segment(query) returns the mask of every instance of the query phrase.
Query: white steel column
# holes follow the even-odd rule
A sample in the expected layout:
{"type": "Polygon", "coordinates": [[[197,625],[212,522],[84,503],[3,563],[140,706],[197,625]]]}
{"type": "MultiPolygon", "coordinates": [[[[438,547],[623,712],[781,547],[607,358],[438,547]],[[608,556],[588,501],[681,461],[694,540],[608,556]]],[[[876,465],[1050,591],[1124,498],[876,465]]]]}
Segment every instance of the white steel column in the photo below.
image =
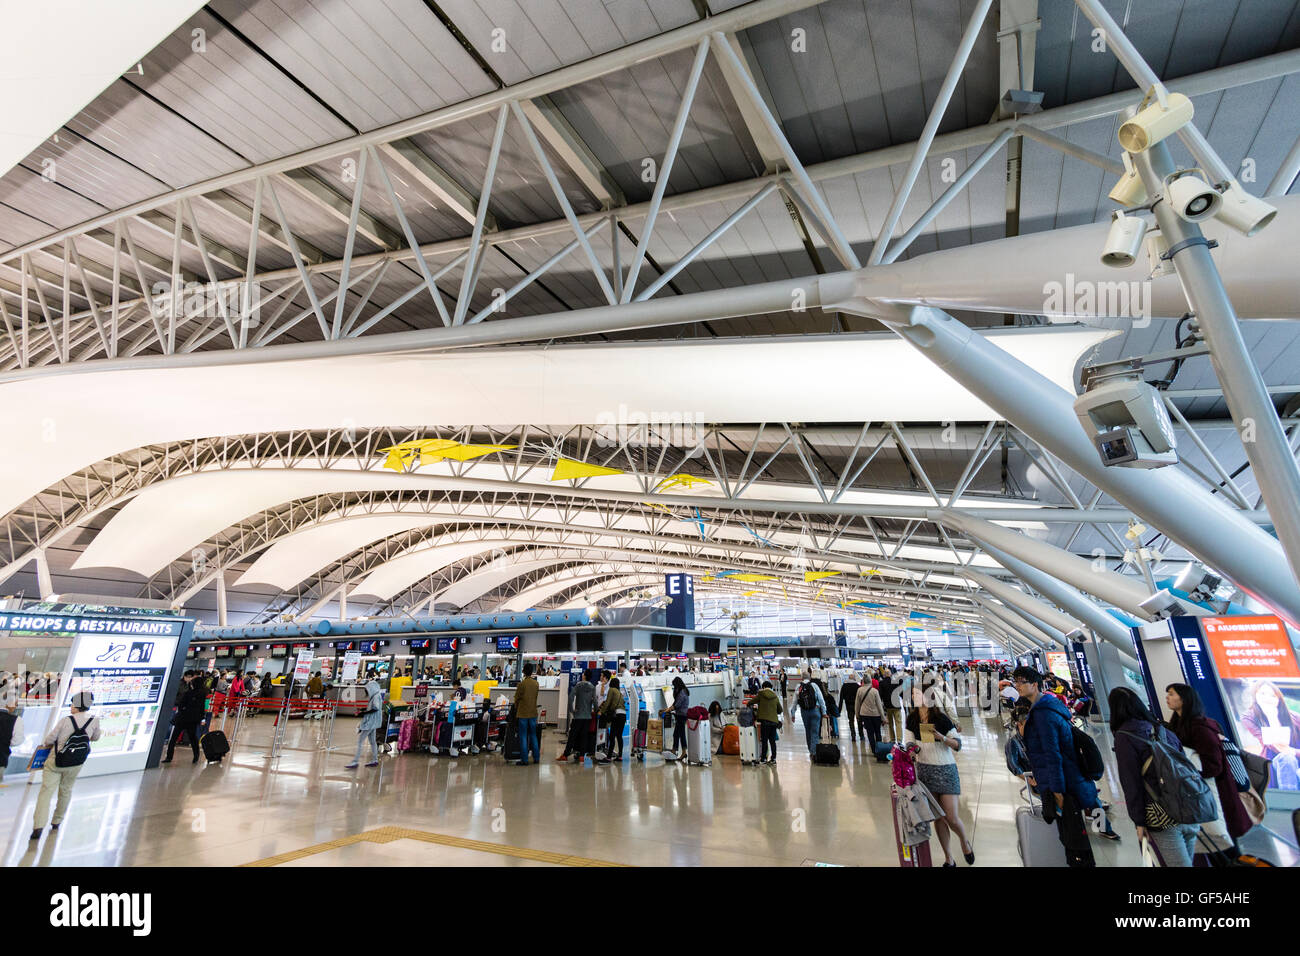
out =
{"type": "MultiPolygon", "coordinates": [[[[1261,376],[1244,341],[1237,318],[1200,227],[1179,217],[1168,201],[1157,200],[1153,209],[1185,294],[1209,349],[1211,361],[1252,469],[1294,576],[1300,573],[1300,471],[1261,376]]],[[[1175,170],[1167,145],[1161,142],[1133,158],[1150,197],[1161,197],[1166,191],[1164,179],[1175,170]]]]}
{"type": "Polygon", "coordinates": [[[900,309],[882,303],[863,309],[864,314],[885,319],[895,331],[958,381],[1083,477],[1165,533],[1172,540],[1222,572],[1236,584],[1296,626],[1300,626],[1300,590],[1277,541],[1251,523],[1225,501],[1204,491],[1188,476],[1169,468],[1143,471],[1103,465],[1096,449],[1076,419],[1070,394],[971,329],[938,309],[917,307],[907,312],[908,322],[900,321],[900,309]]]}

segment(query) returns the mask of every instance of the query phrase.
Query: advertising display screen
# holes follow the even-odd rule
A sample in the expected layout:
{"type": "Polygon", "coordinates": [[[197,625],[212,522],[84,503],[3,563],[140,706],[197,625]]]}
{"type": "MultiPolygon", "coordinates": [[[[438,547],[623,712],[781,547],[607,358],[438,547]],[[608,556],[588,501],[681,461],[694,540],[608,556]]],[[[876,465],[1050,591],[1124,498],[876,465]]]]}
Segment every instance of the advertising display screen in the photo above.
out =
{"type": "Polygon", "coordinates": [[[1271,761],[1270,788],[1300,792],[1300,769],[1297,764],[1300,751],[1300,669],[1287,631],[1281,620],[1274,616],[1256,616],[1206,617],[1199,619],[1202,633],[1213,657],[1227,711],[1235,726],[1240,744],[1246,751],[1263,756],[1271,761]]]}
{"type": "Polygon", "coordinates": [[[519,650],[519,639],[518,635],[498,635],[496,638],[496,650],[499,652],[513,652],[519,650]]]}
{"type": "Polygon", "coordinates": [[[437,653],[444,654],[452,653],[456,651],[459,645],[458,638],[437,638],[437,642],[436,647],[437,653]]]}
{"type": "Polygon", "coordinates": [[[432,639],[427,638],[421,639],[413,639],[409,640],[408,645],[413,652],[418,651],[427,651],[431,649],[432,645],[432,639]]]}
{"type": "Polygon", "coordinates": [[[374,655],[379,652],[382,642],[373,640],[371,641],[362,641],[360,644],[360,649],[363,654],[370,655],[374,655]]]}
{"type": "Polygon", "coordinates": [[[1068,683],[1073,679],[1069,668],[1069,655],[1063,651],[1048,651],[1046,655],[1049,672],[1068,683]]]}

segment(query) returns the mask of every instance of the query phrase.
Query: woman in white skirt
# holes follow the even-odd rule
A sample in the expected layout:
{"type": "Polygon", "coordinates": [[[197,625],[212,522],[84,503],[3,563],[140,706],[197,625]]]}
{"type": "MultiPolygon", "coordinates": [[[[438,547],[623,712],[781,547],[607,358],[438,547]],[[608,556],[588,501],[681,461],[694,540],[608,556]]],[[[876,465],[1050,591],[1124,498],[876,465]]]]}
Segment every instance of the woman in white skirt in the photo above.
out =
{"type": "Polygon", "coordinates": [[[924,784],[936,798],[944,811],[944,817],[935,821],[936,833],[945,858],[944,866],[957,866],[949,848],[949,830],[957,834],[966,863],[974,864],[975,856],[959,814],[960,778],[954,755],[961,747],[961,740],[951,719],[937,707],[927,706],[925,696],[920,689],[913,687],[913,706],[905,719],[903,739],[905,748],[915,747],[914,760],[918,781],[924,784]]]}

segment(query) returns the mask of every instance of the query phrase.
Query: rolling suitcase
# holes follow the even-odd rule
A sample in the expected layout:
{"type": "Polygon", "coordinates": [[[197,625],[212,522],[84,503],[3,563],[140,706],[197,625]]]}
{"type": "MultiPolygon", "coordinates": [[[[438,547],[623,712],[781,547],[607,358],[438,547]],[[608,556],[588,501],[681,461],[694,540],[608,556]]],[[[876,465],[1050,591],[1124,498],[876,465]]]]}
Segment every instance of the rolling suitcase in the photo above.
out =
{"type": "Polygon", "coordinates": [[[756,728],[752,726],[737,728],[738,732],[739,754],[741,758],[742,764],[753,765],[759,763],[758,736],[756,728]]]}
{"type": "Polygon", "coordinates": [[[830,721],[823,717],[819,740],[815,747],[813,762],[818,765],[829,766],[838,766],[840,759],[840,750],[837,744],[828,741],[829,734],[825,731],[830,721]]]}
{"type": "Polygon", "coordinates": [[[221,730],[209,732],[200,738],[200,745],[203,751],[205,759],[210,763],[220,763],[225,754],[229,753],[230,747],[226,736],[221,730]]]}
{"type": "MultiPolygon", "coordinates": [[[[720,753],[727,755],[737,755],[741,753],[740,739],[743,728],[736,725],[728,725],[724,727],[720,748],[720,753]]],[[[749,729],[754,730],[751,724],[749,729]]]]}
{"type": "Polygon", "coordinates": [[[688,763],[692,765],[701,766],[711,765],[712,752],[711,737],[711,725],[709,720],[691,720],[687,719],[687,739],[688,763]]]}
{"type": "Polygon", "coordinates": [[[1065,849],[1059,838],[1056,826],[1044,820],[1041,807],[1033,805],[1031,800],[1031,805],[1017,808],[1015,815],[1018,840],[1018,849],[1023,865],[1027,867],[1067,867],[1067,862],[1065,849]]]}
{"type": "Polygon", "coordinates": [[[401,752],[406,752],[412,749],[415,738],[415,727],[418,722],[413,719],[409,719],[400,723],[398,732],[397,749],[401,752]]]}

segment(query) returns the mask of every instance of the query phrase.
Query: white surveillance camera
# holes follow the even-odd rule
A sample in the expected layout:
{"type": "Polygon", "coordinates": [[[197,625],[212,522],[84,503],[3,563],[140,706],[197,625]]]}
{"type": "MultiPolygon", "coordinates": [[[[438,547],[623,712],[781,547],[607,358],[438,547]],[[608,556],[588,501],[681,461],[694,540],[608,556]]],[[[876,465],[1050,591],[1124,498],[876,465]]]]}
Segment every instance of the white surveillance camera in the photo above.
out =
{"type": "Polygon", "coordinates": [[[1139,603],[1139,607],[1157,620],[1163,620],[1175,616],[1182,616],[1182,605],[1174,595],[1167,590],[1162,589],[1139,603]]]}
{"type": "Polygon", "coordinates": [[[1109,198],[1123,206],[1128,207],[1144,206],[1147,202],[1148,196],[1143,181],[1134,166],[1130,155],[1126,152],[1121,155],[1125,170],[1115,185],[1108,194],[1109,198]]]}
{"type": "Polygon", "coordinates": [[[1140,251],[1147,228],[1147,222],[1139,216],[1127,216],[1122,212],[1115,212],[1101,258],[1102,265],[1118,268],[1126,268],[1134,264],[1140,251]]]}
{"type": "Polygon", "coordinates": [[[1222,582],[1222,578],[1214,574],[1207,569],[1194,563],[1186,566],[1176,579],[1174,583],[1174,588],[1188,594],[1193,601],[1199,601],[1208,602],[1214,599],[1215,593],[1222,582]]]}
{"type": "Polygon", "coordinates": [[[1141,152],[1171,136],[1193,119],[1194,110],[1191,102],[1184,94],[1168,93],[1166,106],[1162,106],[1159,101],[1154,99],[1134,116],[1122,124],[1118,132],[1118,139],[1123,148],[1132,153],[1141,152]]]}
{"type": "Polygon", "coordinates": [[[1166,181],[1166,199],[1177,214],[1187,222],[1200,222],[1215,216],[1222,204],[1223,200],[1219,192],[1194,173],[1188,171],[1166,181]]]}
{"type": "Polygon", "coordinates": [[[1249,237],[1254,235],[1271,223],[1277,213],[1277,209],[1266,202],[1247,193],[1236,180],[1231,180],[1221,197],[1221,204],[1216,214],[1217,218],[1234,229],[1249,237]]]}
{"type": "Polygon", "coordinates": [[[1165,258],[1169,248],[1168,242],[1160,232],[1147,232],[1145,239],[1145,248],[1148,260],[1149,278],[1157,278],[1174,274],[1176,270],[1170,260],[1165,258]]]}
{"type": "Polygon", "coordinates": [[[1149,469],[1177,463],[1178,457],[1173,427],[1159,392],[1138,376],[1085,380],[1085,392],[1074,401],[1074,411],[1085,431],[1092,439],[1105,465],[1149,469]]]}
{"type": "Polygon", "coordinates": [[[1072,629],[1064,635],[1066,639],[1073,642],[1086,643],[1088,640],[1088,635],[1085,629],[1081,627],[1077,627],[1072,629]]]}

